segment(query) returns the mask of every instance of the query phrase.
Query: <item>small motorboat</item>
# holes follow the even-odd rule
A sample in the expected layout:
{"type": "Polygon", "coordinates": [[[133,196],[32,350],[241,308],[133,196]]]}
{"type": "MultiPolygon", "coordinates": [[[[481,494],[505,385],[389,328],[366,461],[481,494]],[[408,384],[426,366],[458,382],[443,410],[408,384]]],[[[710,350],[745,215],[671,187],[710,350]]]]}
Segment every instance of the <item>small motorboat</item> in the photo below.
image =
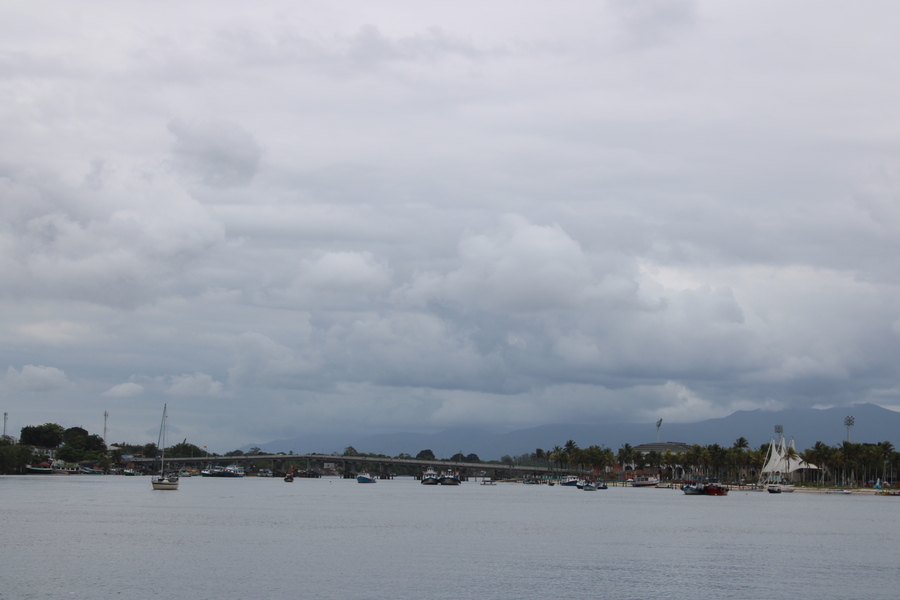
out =
{"type": "Polygon", "coordinates": [[[358,473],[356,478],[358,483],[376,483],[377,481],[376,477],[367,472],[358,473]]]}

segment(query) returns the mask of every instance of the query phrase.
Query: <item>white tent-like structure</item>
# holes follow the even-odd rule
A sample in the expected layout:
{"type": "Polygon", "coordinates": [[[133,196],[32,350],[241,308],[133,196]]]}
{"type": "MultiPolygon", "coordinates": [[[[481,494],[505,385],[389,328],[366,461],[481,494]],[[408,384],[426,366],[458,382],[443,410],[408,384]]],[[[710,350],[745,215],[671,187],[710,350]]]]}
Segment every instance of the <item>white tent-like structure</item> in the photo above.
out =
{"type": "Polygon", "coordinates": [[[763,468],[760,473],[760,484],[783,482],[791,480],[794,472],[801,469],[818,469],[818,467],[801,459],[795,450],[793,437],[787,444],[782,433],[777,443],[774,437],[770,442],[763,468]],[[787,452],[789,448],[794,450],[790,458],[787,452]]]}

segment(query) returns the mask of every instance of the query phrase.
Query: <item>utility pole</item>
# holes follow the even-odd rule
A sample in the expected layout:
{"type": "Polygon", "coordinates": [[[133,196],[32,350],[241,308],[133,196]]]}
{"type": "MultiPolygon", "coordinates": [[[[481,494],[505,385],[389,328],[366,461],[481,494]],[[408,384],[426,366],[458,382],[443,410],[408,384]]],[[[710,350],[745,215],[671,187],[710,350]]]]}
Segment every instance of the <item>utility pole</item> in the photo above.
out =
{"type": "Polygon", "coordinates": [[[104,417],[103,438],[104,443],[108,448],[107,431],[107,427],[108,411],[104,411],[104,417]]]}

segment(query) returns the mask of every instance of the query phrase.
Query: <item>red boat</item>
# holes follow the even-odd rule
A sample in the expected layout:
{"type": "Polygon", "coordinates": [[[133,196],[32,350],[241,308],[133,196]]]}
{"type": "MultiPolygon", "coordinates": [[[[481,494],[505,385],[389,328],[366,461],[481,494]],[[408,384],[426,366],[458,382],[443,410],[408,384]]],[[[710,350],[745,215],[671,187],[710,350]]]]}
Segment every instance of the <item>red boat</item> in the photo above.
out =
{"type": "Polygon", "coordinates": [[[724,486],[720,484],[716,483],[710,483],[705,486],[704,491],[704,495],[720,496],[724,496],[728,494],[728,489],[724,486]]]}

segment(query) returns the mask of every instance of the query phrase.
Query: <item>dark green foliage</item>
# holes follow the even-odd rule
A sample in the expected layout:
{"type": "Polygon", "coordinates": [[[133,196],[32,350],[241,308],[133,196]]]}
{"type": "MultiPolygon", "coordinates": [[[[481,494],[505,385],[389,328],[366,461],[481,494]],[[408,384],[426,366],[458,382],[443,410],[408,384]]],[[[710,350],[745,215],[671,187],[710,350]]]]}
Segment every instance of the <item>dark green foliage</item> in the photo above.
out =
{"type": "Polygon", "coordinates": [[[43,448],[58,448],[63,442],[64,428],[57,424],[51,423],[47,423],[39,426],[27,426],[22,428],[20,435],[20,444],[29,446],[33,446],[43,448]]]}
{"type": "Polygon", "coordinates": [[[0,443],[0,474],[21,474],[25,472],[25,465],[40,462],[41,459],[35,455],[31,446],[18,445],[14,445],[5,440],[0,443]]]}

